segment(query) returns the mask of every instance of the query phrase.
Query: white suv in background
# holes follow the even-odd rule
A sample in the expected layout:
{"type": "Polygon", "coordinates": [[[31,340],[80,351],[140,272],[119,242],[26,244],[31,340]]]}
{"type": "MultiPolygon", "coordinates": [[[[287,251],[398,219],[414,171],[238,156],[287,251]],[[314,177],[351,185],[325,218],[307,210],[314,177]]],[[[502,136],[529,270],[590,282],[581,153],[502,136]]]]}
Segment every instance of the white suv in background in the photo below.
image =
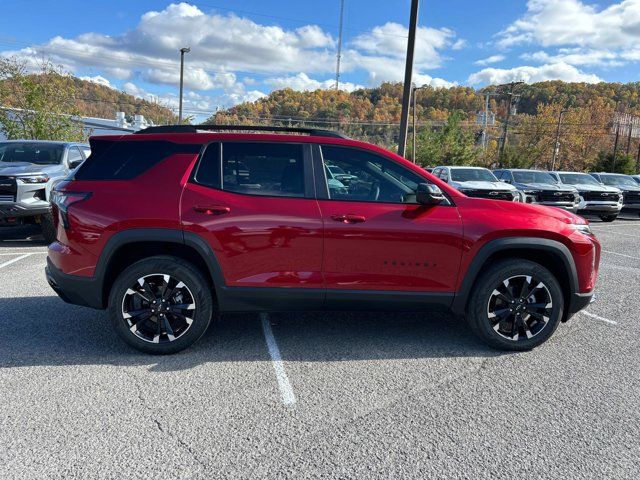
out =
{"type": "Polygon", "coordinates": [[[521,201],[521,193],[512,185],[499,181],[491,171],[485,168],[480,167],[458,166],[440,166],[433,169],[432,174],[449,184],[469,197],[473,197],[511,201],[521,201]]]}

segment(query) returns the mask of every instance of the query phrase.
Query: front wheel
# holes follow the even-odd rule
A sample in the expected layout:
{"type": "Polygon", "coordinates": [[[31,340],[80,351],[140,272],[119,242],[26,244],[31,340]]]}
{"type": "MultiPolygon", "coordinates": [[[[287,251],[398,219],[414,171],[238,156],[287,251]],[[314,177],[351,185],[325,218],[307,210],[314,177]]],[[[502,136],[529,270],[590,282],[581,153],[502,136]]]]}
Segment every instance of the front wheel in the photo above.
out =
{"type": "Polygon", "coordinates": [[[115,330],[124,341],[138,350],[153,354],[168,354],[175,353],[188,347],[198,340],[205,332],[211,320],[213,308],[213,296],[209,283],[195,267],[182,259],[168,256],[157,256],[138,261],[126,269],[119,275],[111,288],[108,311],[115,330]]]}
{"type": "Polygon", "coordinates": [[[609,215],[599,215],[599,218],[604,222],[611,222],[615,221],[618,217],[618,215],[616,214],[611,214],[609,215]]]}
{"type": "Polygon", "coordinates": [[[476,283],[467,308],[467,320],[474,333],[492,347],[503,350],[524,351],[532,349],[545,342],[553,333],[561,320],[564,309],[564,297],[558,281],[550,271],[537,263],[522,259],[510,259],[498,262],[485,273],[476,283]]]}
{"type": "Polygon", "coordinates": [[[56,237],[57,233],[52,212],[44,213],[40,218],[40,224],[41,230],[45,243],[48,245],[56,241],[56,237]]]}

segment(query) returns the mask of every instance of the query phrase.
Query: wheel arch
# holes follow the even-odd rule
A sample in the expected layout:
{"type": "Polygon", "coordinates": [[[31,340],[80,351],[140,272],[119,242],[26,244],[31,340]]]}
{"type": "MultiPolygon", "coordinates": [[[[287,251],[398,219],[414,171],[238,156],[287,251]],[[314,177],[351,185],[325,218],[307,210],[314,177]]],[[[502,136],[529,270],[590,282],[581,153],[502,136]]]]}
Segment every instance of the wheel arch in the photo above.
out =
{"type": "Polygon", "coordinates": [[[101,279],[101,299],[103,307],[107,306],[110,289],[119,273],[134,262],[156,255],[168,255],[184,259],[198,269],[210,283],[215,295],[219,298],[220,289],[224,284],[222,273],[214,253],[208,243],[196,234],[172,229],[133,229],[116,233],[109,240],[105,246],[98,262],[94,278],[101,279]]]}
{"type": "Polygon", "coordinates": [[[565,320],[572,297],[578,290],[578,278],[575,263],[569,249],[563,244],[554,240],[538,238],[518,237],[510,237],[490,241],[480,249],[469,266],[459,289],[455,296],[452,306],[452,311],[458,315],[464,315],[472,289],[485,267],[499,260],[507,258],[520,258],[533,261],[543,266],[551,271],[559,281],[565,298],[565,320]]]}

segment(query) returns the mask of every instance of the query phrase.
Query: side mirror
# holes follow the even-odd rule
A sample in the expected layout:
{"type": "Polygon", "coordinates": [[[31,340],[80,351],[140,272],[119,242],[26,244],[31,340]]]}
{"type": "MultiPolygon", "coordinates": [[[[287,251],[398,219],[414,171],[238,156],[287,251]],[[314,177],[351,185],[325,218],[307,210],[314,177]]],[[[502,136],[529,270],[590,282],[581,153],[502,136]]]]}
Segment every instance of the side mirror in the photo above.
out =
{"type": "Polygon", "coordinates": [[[83,160],[81,158],[80,160],[70,161],[69,164],[69,168],[72,169],[73,169],[79,166],[83,163],[83,160]]]}
{"type": "Polygon", "coordinates": [[[500,182],[507,183],[512,183],[507,179],[501,179],[500,182]]]}
{"type": "Polygon", "coordinates": [[[435,185],[431,184],[424,183],[420,183],[417,187],[416,192],[416,200],[418,204],[425,205],[437,205],[441,203],[445,200],[443,193],[440,188],[435,185]]]}

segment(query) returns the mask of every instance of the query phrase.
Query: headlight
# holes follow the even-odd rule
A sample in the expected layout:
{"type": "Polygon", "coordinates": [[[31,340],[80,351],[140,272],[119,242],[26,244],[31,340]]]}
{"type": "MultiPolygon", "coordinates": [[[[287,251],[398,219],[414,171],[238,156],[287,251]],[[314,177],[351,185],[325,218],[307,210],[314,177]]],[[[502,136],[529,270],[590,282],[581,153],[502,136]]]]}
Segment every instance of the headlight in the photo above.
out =
{"type": "Polygon", "coordinates": [[[590,225],[586,224],[570,224],[570,227],[584,234],[589,235],[593,235],[593,233],[590,227],[590,225]]]}
{"type": "Polygon", "coordinates": [[[530,190],[526,189],[528,190],[523,190],[524,193],[529,195],[541,193],[540,192],[539,190],[530,190]]]}
{"type": "Polygon", "coordinates": [[[49,181],[49,177],[46,175],[35,175],[37,176],[17,177],[18,181],[19,179],[22,183],[31,184],[35,184],[46,183],[49,181]]]}

